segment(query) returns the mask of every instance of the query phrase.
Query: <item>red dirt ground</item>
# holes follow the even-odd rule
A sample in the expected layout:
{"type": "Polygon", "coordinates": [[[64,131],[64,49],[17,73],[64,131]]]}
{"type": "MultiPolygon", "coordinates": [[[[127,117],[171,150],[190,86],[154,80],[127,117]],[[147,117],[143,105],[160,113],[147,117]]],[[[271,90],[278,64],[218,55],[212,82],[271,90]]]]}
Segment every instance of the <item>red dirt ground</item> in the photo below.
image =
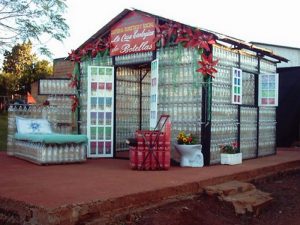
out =
{"type": "Polygon", "coordinates": [[[234,209],[225,203],[220,202],[216,199],[203,195],[194,196],[190,198],[174,202],[168,203],[164,205],[137,213],[132,214],[109,224],[120,225],[184,225],[253,225],[300,225],[300,171],[294,171],[293,173],[277,175],[276,177],[267,178],[254,182],[254,183],[258,189],[271,193],[275,200],[257,216],[247,214],[240,216],[235,215],[234,209]]]}

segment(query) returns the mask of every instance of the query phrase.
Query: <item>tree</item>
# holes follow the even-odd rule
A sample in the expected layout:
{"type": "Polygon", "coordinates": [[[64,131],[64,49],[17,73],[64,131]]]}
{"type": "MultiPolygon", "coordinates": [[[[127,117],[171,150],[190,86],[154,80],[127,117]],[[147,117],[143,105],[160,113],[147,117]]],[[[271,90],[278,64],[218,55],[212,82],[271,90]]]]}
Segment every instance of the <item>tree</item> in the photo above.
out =
{"type": "Polygon", "coordinates": [[[7,80],[4,74],[0,73],[0,96],[5,96],[7,93],[7,80]]]}
{"type": "Polygon", "coordinates": [[[27,68],[37,59],[36,55],[31,53],[32,51],[32,43],[30,42],[26,42],[28,43],[18,44],[13,47],[11,51],[6,50],[4,54],[3,69],[4,72],[13,74],[15,77],[19,79],[23,74],[26,69],[27,68]]]}
{"type": "Polygon", "coordinates": [[[13,93],[23,94],[30,90],[30,84],[42,78],[52,75],[52,67],[51,63],[45,60],[39,60],[36,55],[32,53],[32,46],[31,42],[26,42],[28,43],[18,44],[13,47],[11,51],[5,51],[4,55],[3,70],[2,78],[5,82],[5,85],[8,90],[9,94],[15,94],[13,93]]]}
{"type": "Polygon", "coordinates": [[[30,40],[33,43],[39,45],[39,50],[42,54],[51,55],[50,51],[45,46],[45,42],[52,38],[61,41],[66,38],[69,34],[68,32],[69,28],[63,17],[66,7],[65,0],[0,0],[0,54],[12,47],[16,43],[30,40]]]}

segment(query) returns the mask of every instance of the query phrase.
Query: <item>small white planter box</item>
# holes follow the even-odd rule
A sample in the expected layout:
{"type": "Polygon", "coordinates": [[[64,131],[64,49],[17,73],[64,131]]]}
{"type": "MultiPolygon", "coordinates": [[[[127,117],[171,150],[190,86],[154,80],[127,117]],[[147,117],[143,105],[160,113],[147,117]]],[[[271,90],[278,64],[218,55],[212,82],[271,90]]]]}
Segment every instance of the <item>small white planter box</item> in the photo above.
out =
{"type": "Polygon", "coordinates": [[[241,164],[242,162],[242,153],[238,153],[232,154],[221,153],[221,164],[225,164],[232,165],[241,164]]]}

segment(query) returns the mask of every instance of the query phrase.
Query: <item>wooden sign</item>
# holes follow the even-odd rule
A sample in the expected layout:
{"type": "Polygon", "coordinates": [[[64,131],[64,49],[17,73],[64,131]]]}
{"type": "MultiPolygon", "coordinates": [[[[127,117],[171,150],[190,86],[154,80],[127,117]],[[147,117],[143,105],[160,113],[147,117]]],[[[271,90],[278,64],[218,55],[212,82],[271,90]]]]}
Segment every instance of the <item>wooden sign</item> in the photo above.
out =
{"type": "Polygon", "coordinates": [[[124,18],[119,22],[112,27],[111,32],[110,55],[113,56],[119,55],[130,54],[140,52],[152,51],[156,49],[154,41],[155,37],[155,22],[154,18],[143,15],[136,12],[131,12],[124,18]]]}

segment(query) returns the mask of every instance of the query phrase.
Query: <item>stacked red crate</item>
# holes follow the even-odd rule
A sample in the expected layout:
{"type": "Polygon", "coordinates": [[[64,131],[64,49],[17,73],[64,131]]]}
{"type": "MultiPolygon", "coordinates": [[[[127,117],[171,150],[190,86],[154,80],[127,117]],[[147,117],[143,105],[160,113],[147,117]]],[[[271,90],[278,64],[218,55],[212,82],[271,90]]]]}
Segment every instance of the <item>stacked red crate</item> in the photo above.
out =
{"type": "Polygon", "coordinates": [[[170,150],[171,146],[170,139],[170,134],[171,130],[168,124],[163,132],[159,131],[150,131],[140,130],[136,131],[135,137],[137,141],[137,147],[130,147],[130,164],[132,169],[145,170],[165,170],[169,169],[170,165],[170,150]]]}

